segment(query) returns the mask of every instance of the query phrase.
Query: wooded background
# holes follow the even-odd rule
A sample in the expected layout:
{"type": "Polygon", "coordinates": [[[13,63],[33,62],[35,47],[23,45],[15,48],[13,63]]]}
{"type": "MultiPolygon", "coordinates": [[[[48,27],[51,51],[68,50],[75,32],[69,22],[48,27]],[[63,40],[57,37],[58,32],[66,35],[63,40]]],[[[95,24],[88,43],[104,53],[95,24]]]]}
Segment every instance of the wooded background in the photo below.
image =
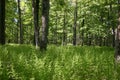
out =
{"type": "Polygon", "coordinates": [[[17,0],[6,0],[6,6],[3,2],[5,1],[1,1],[0,4],[1,13],[0,15],[1,21],[0,32],[1,36],[3,35],[5,30],[5,34],[6,39],[2,39],[4,38],[0,36],[1,43],[10,43],[31,44],[35,44],[37,48],[39,45],[42,48],[46,49],[47,45],[47,44],[66,45],[86,45],[111,46],[115,47],[115,29],[117,26],[118,20],[117,22],[118,16],[118,11],[119,5],[117,0],[66,0],[17,0]],[[5,15],[5,29],[1,29],[3,28],[2,22],[4,25],[4,19],[3,21],[2,17],[4,18],[5,15]],[[4,5],[5,9],[4,11],[4,5]]]}

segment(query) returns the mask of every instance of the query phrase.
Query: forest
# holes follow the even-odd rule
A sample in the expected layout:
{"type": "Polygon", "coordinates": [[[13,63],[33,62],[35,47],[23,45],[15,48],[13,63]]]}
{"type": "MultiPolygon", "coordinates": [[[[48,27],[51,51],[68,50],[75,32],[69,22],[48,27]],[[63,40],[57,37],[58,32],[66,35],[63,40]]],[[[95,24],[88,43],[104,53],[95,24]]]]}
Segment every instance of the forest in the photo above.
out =
{"type": "Polygon", "coordinates": [[[0,80],[120,80],[120,22],[120,0],[0,0],[0,80]]]}

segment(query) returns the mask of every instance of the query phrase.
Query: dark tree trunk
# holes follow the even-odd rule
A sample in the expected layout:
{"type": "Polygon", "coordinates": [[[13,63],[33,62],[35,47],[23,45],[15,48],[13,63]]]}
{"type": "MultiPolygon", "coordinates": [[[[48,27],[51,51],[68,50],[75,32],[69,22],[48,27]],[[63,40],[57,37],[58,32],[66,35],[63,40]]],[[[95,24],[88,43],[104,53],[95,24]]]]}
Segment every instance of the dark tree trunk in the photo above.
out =
{"type": "Polygon", "coordinates": [[[5,0],[0,0],[0,44],[4,45],[5,43],[5,0]]]}
{"type": "Polygon", "coordinates": [[[118,0],[118,26],[115,32],[115,40],[116,38],[115,43],[115,57],[116,61],[120,61],[120,0],[118,0]]]}
{"type": "Polygon", "coordinates": [[[76,43],[76,32],[77,20],[77,2],[76,0],[76,4],[74,12],[74,20],[73,33],[73,44],[75,47],[76,43]]]}
{"type": "Polygon", "coordinates": [[[40,44],[40,49],[42,50],[46,50],[47,49],[48,37],[47,39],[48,34],[49,24],[49,9],[50,7],[49,0],[42,0],[42,32],[40,44]]]}
{"type": "Polygon", "coordinates": [[[99,42],[99,46],[102,46],[102,37],[100,35],[98,40],[99,42]]]}
{"type": "Polygon", "coordinates": [[[64,14],[63,27],[63,36],[62,45],[65,45],[66,43],[66,27],[65,29],[66,25],[66,13],[64,9],[64,14]]]}
{"type": "MultiPolygon", "coordinates": [[[[82,30],[82,44],[81,44],[83,47],[84,43],[84,30],[82,30]]],[[[82,25],[82,29],[84,26],[84,20],[83,18],[82,25]]]]}
{"type": "Polygon", "coordinates": [[[98,45],[98,35],[95,35],[95,45],[98,45]]]}
{"type": "Polygon", "coordinates": [[[19,43],[18,38],[19,38],[18,35],[19,37],[18,32],[19,32],[18,25],[18,21],[16,27],[16,31],[15,38],[16,36],[15,40],[15,43],[19,43]]]}
{"type": "Polygon", "coordinates": [[[113,33],[112,38],[113,36],[112,42],[112,46],[115,47],[115,29],[113,25],[112,28],[113,33]]]}
{"type": "Polygon", "coordinates": [[[23,44],[23,29],[21,19],[21,13],[20,4],[20,0],[18,0],[18,10],[19,20],[18,21],[20,29],[20,44],[23,44]]]}
{"type": "Polygon", "coordinates": [[[88,46],[91,46],[92,40],[91,35],[92,34],[88,33],[88,46]]]}
{"type": "Polygon", "coordinates": [[[115,26],[114,28],[115,24],[114,26],[115,22],[113,22],[113,18],[112,13],[113,15],[112,11],[113,12],[112,8],[112,4],[110,4],[110,16],[112,29],[112,34],[113,32],[112,39],[112,46],[115,47],[115,26]]]}
{"type": "Polygon", "coordinates": [[[103,37],[103,46],[106,46],[106,37],[103,37]]]}
{"type": "Polygon", "coordinates": [[[39,15],[39,0],[32,0],[32,5],[33,9],[32,7],[33,12],[34,24],[34,37],[36,48],[39,46],[39,17],[38,19],[39,15]]]}
{"type": "Polygon", "coordinates": [[[57,44],[57,32],[58,20],[58,15],[56,10],[55,14],[56,12],[56,18],[55,22],[56,22],[55,26],[54,35],[54,44],[57,44]]]}

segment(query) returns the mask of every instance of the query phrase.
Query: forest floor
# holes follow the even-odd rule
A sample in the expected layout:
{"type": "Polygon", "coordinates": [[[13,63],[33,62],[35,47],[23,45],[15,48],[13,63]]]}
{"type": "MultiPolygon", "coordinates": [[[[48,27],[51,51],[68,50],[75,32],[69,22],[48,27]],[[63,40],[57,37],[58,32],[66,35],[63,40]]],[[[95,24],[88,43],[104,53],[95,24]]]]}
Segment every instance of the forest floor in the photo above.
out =
{"type": "Polygon", "coordinates": [[[58,46],[50,45],[48,46],[48,50],[44,52],[40,52],[39,50],[36,50],[34,46],[30,45],[23,45],[11,44],[7,44],[9,45],[0,46],[0,80],[43,80],[120,80],[120,67],[118,64],[117,67],[114,63],[114,49],[109,47],[105,47],[91,46],[90,47],[86,46],[80,47],[82,46],[75,46],[77,47],[69,46],[58,46]]]}

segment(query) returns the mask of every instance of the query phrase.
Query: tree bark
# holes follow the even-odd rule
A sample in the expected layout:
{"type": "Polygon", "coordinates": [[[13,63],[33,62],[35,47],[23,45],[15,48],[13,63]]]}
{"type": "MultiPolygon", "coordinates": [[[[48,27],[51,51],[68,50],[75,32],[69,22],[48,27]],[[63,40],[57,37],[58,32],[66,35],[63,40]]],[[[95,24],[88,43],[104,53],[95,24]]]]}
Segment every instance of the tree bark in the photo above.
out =
{"type": "Polygon", "coordinates": [[[58,36],[57,38],[57,32],[58,20],[58,14],[56,10],[55,14],[56,12],[56,17],[55,22],[56,22],[55,26],[54,35],[54,44],[57,44],[57,40],[58,36]]]}
{"type": "Polygon", "coordinates": [[[115,24],[114,26],[115,22],[113,20],[113,15],[112,17],[113,12],[112,7],[113,9],[112,4],[110,4],[110,16],[112,29],[112,34],[113,32],[112,39],[112,46],[115,47],[115,26],[114,28],[115,24]]]}
{"type": "Polygon", "coordinates": [[[115,47],[115,29],[113,25],[112,28],[113,33],[112,38],[113,36],[112,42],[112,46],[115,47]]]}
{"type": "Polygon", "coordinates": [[[49,9],[50,7],[49,0],[42,0],[42,32],[40,44],[40,50],[42,50],[42,51],[47,49],[48,37],[46,36],[48,36],[49,22],[49,9]]]}
{"type": "Polygon", "coordinates": [[[88,46],[91,46],[92,41],[91,34],[89,32],[87,38],[88,36],[88,46]]]}
{"type": "Polygon", "coordinates": [[[63,27],[63,36],[62,45],[65,45],[66,43],[66,27],[65,29],[66,25],[66,11],[64,9],[64,14],[63,27]]]}
{"type": "Polygon", "coordinates": [[[76,1],[76,2],[74,14],[74,20],[73,33],[73,44],[75,47],[76,43],[76,32],[77,20],[77,0],[76,1]]]}
{"type": "MultiPolygon", "coordinates": [[[[84,44],[84,31],[82,28],[82,35],[81,33],[82,37],[82,41],[81,45],[83,46],[84,44]]],[[[84,24],[85,20],[83,19],[81,27],[83,28],[84,26],[84,24]]]]}
{"type": "Polygon", "coordinates": [[[120,0],[118,0],[118,26],[116,30],[115,31],[115,59],[116,61],[120,61],[120,0]]]}
{"type": "Polygon", "coordinates": [[[20,4],[20,0],[18,0],[18,10],[19,20],[18,20],[20,31],[20,44],[23,44],[23,29],[21,19],[21,11],[20,6],[21,8],[20,4]]]}
{"type": "Polygon", "coordinates": [[[0,44],[4,45],[5,43],[5,0],[0,0],[0,44]]]}
{"type": "Polygon", "coordinates": [[[16,29],[15,39],[15,43],[19,43],[18,39],[19,37],[19,33],[18,35],[19,30],[18,25],[19,24],[17,20],[16,29]]]}
{"type": "Polygon", "coordinates": [[[39,44],[39,17],[38,19],[39,15],[39,0],[32,0],[32,8],[33,12],[34,26],[34,36],[36,48],[38,48],[39,44]]]}

